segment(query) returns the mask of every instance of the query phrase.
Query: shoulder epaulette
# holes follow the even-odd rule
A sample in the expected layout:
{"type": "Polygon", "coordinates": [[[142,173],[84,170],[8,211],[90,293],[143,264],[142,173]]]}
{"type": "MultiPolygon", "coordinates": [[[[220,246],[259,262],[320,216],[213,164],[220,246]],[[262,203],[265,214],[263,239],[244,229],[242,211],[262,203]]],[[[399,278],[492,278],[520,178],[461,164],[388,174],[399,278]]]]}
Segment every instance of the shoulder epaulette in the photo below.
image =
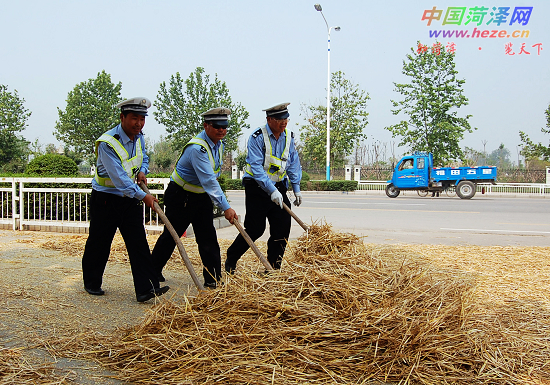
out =
{"type": "Polygon", "coordinates": [[[200,147],[200,151],[204,153],[207,153],[207,151],[205,147],[201,146],[200,147]]]}
{"type": "Polygon", "coordinates": [[[121,139],[119,138],[121,137],[117,134],[116,133],[113,137],[117,140],[121,139]]]}
{"type": "Polygon", "coordinates": [[[294,138],[294,132],[291,132],[291,137],[294,138]]]}
{"type": "Polygon", "coordinates": [[[259,129],[252,134],[253,137],[255,138],[262,133],[261,127],[260,129],[259,129]]]}

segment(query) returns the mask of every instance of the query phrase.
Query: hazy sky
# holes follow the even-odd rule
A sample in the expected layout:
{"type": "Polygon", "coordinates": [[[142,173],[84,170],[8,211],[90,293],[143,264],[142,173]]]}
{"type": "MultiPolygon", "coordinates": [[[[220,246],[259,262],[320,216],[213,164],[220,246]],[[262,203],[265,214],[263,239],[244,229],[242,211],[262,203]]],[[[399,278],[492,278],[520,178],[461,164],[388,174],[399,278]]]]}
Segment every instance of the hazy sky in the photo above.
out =
{"type": "MultiPolygon", "coordinates": [[[[53,131],[58,116],[57,107],[65,110],[67,94],[79,83],[95,77],[102,69],[111,74],[113,83],[122,82],[122,97],[145,96],[154,101],[161,83],[177,72],[185,78],[199,66],[226,83],[235,102],[240,102],[250,113],[251,129],[244,132],[244,138],[265,121],[263,109],[282,102],[291,102],[292,126],[300,121],[300,104],[326,104],[327,68],[327,29],[321,14],[314,9],[315,1],[285,0],[274,2],[260,0],[206,1],[144,0],[0,1],[0,29],[1,39],[0,83],[17,90],[32,114],[23,136],[32,141],[38,137],[41,144],[56,143],[53,131]]],[[[369,93],[369,123],[365,128],[367,143],[396,141],[385,128],[405,118],[391,115],[391,99],[402,99],[394,90],[393,82],[404,82],[408,79],[401,73],[403,61],[418,40],[430,46],[435,42],[429,31],[445,30],[472,31],[498,31],[495,37],[456,37],[439,37],[439,41],[445,45],[455,43],[458,76],[466,80],[465,94],[469,99],[469,105],[459,110],[459,115],[473,114],[470,123],[479,130],[467,135],[461,145],[481,150],[486,140],[486,151],[493,151],[503,142],[516,162],[520,130],[528,132],[533,140],[548,144],[549,137],[539,130],[546,125],[544,112],[550,103],[550,30],[544,21],[550,13],[550,1],[544,0],[495,2],[447,1],[380,1],[322,0],[323,12],[330,26],[341,26],[341,31],[331,33],[331,72],[342,70],[348,78],[369,93]],[[515,7],[534,7],[525,26],[518,20],[509,26],[515,7]],[[510,14],[503,24],[489,23],[493,7],[509,7],[510,14]],[[473,13],[469,24],[465,25],[471,6],[489,8],[481,24],[477,13],[473,13]],[[421,20],[425,10],[434,8],[443,11],[439,20],[421,20]],[[458,11],[449,7],[467,8],[460,26],[452,16],[458,11]],[[516,31],[529,31],[529,37],[506,37],[516,31]],[[506,46],[511,42],[514,55],[506,55],[506,46]],[[522,44],[530,54],[520,53],[522,44]]],[[[145,132],[154,140],[165,134],[164,127],[156,123],[151,113],[145,125],[145,132]]]]}

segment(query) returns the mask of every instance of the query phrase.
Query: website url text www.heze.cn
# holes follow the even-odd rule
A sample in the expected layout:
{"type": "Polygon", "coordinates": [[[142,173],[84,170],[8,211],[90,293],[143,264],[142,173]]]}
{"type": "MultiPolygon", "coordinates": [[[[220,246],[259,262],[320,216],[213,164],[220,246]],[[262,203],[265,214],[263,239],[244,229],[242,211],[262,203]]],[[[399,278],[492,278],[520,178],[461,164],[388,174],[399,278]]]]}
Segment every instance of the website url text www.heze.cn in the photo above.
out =
{"type": "Polygon", "coordinates": [[[474,28],[472,31],[468,30],[429,30],[429,37],[432,38],[493,38],[528,38],[530,34],[530,30],[515,30],[511,32],[504,30],[494,30],[480,29],[474,28]]]}

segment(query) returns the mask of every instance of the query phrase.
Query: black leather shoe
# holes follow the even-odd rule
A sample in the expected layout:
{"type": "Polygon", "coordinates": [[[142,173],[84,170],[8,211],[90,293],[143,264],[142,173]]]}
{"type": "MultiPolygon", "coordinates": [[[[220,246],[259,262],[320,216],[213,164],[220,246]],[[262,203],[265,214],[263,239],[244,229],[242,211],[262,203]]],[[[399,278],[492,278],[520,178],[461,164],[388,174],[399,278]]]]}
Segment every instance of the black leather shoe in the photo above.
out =
{"type": "Polygon", "coordinates": [[[90,289],[86,287],[84,287],[86,291],[87,292],[92,295],[100,296],[105,294],[105,293],[101,288],[97,289],[90,289]]]}
{"type": "Polygon", "coordinates": [[[225,265],[225,271],[228,275],[229,274],[233,275],[236,269],[236,265],[232,265],[226,262],[225,265]]]}
{"type": "Polygon", "coordinates": [[[216,282],[211,282],[207,283],[205,282],[203,286],[207,289],[216,289],[217,285],[216,282]]]}
{"type": "Polygon", "coordinates": [[[165,282],[166,280],[162,273],[159,273],[157,276],[158,281],[161,282],[165,282]]]}
{"type": "Polygon", "coordinates": [[[146,293],[137,295],[137,301],[140,302],[144,302],[155,297],[156,297],[160,296],[164,294],[169,290],[169,286],[165,286],[159,288],[153,289],[146,293]]]}

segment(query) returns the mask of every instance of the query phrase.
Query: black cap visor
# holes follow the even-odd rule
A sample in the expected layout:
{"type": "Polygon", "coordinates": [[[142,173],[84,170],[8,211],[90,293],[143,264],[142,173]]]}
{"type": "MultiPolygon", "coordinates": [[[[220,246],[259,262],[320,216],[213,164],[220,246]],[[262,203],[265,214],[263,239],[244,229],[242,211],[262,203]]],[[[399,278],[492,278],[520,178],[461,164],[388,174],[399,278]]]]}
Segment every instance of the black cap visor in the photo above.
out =
{"type": "Polygon", "coordinates": [[[276,113],[271,113],[266,117],[270,117],[278,120],[285,119],[289,118],[290,115],[287,110],[276,113]]]}
{"type": "Polygon", "coordinates": [[[138,105],[125,105],[121,107],[121,112],[125,113],[128,112],[132,112],[138,115],[147,116],[148,116],[147,111],[148,110],[146,106],[138,105]]]}

